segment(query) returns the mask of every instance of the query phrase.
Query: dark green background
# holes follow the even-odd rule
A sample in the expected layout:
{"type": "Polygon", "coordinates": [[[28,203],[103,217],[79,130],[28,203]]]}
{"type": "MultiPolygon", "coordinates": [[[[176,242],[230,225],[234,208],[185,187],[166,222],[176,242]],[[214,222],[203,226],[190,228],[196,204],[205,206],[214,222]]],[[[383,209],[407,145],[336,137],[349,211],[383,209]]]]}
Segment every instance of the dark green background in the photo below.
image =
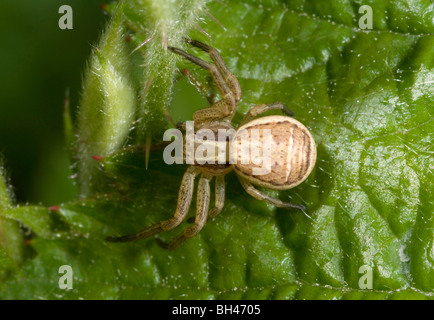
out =
{"type": "Polygon", "coordinates": [[[95,44],[108,16],[100,8],[103,0],[76,0],[72,1],[46,0],[22,0],[18,1],[2,0],[0,4],[0,36],[1,42],[0,63],[0,154],[3,159],[17,198],[18,202],[32,202],[53,205],[72,199],[76,194],[64,141],[62,117],[65,92],[69,87],[73,115],[78,102],[82,74],[93,44],[95,44]],[[58,26],[58,21],[61,16],[58,12],[61,5],[70,5],[73,10],[73,30],[61,30],[58,26]]]}

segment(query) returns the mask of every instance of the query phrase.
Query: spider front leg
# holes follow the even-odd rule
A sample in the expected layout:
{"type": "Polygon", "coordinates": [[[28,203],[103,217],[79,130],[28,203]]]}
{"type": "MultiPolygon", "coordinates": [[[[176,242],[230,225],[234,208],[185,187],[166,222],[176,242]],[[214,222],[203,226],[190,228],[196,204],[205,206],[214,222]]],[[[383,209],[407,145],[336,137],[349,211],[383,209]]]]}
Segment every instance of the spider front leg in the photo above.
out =
{"type": "MultiPolygon", "coordinates": [[[[214,89],[215,88],[205,86],[191,74],[188,70],[184,69],[183,72],[187,77],[192,84],[204,95],[208,102],[211,105],[217,102],[216,97],[216,93],[214,89]]],[[[209,85],[210,79],[206,81],[209,85]]]]}
{"type": "Polygon", "coordinates": [[[178,199],[177,207],[175,213],[173,217],[153,225],[144,230],[137,233],[118,237],[107,237],[106,240],[112,242],[127,242],[134,241],[147,238],[152,236],[163,231],[167,231],[172,229],[179,225],[183,220],[187,214],[189,210],[191,203],[194,187],[194,181],[199,171],[196,167],[191,166],[187,170],[183,177],[179,192],[178,199]]]}
{"type": "Polygon", "coordinates": [[[187,39],[187,43],[188,43],[202,50],[208,54],[213,61],[223,78],[225,82],[233,93],[235,98],[237,102],[241,99],[241,88],[237,79],[233,73],[228,69],[221,56],[219,52],[214,48],[206,44],[196,40],[191,39],[187,39]]]}
{"type": "Polygon", "coordinates": [[[180,246],[183,242],[199,233],[201,229],[202,229],[206,222],[209,208],[210,196],[210,178],[206,177],[202,175],[198,182],[197,197],[197,207],[195,220],[194,225],[190,227],[185,230],[170,243],[166,243],[158,239],[157,240],[161,246],[165,248],[170,250],[174,250],[180,246]]]}
{"type": "Polygon", "coordinates": [[[222,99],[218,101],[208,108],[196,111],[193,116],[196,127],[199,127],[203,124],[211,121],[220,120],[226,118],[232,118],[235,112],[236,106],[241,97],[241,90],[238,81],[234,75],[228,70],[218,52],[213,48],[198,41],[188,40],[189,43],[209,53],[215,65],[209,63],[180,49],[172,47],[167,47],[171,51],[182,56],[193,63],[201,67],[209,72],[218,89],[222,96],[222,99]]]}
{"type": "Polygon", "coordinates": [[[283,103],[277,102],[278,103],[269,104],[265,104],[257,105],[249,110],[248,111],[244,116],[244,117],[240,123],[240,126],[252,120],[256,116],[269,111],[274,110],[280,110],[290,117],[294,116],[294,113],[286,107],[283,103]]]}
{"type": "Polygon", "coordinates": [[[280,200],[270,196],[264,193],[257,189],[250,183],[240,178],[241,179],[239,179],[245,191],[256,199],[265,201],[277,207],[291,208],[301,210],[305,210],[305,207],[301,205],[296,205],[288,203],[283,202],[280,200]]]}

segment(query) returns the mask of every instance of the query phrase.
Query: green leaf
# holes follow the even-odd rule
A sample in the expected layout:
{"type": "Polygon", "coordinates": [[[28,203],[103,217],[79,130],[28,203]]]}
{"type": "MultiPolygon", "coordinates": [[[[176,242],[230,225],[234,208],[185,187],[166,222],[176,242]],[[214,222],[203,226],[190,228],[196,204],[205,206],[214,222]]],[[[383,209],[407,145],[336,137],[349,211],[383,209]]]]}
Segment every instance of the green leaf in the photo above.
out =
{"type": "Polygon", "coordinates": [[[2,159],[0,159],[0,212],[7,209],[8,208],[12,205],[12,202],[10,188],[7,181],[2,159]]]}
{"type": "Polygon", "coordinates": [[[11,188],[8,183],[5,170],[3,166],[3,160],[0,158],[0,242],[0,281],[13,270],[17,272],[17,266],[23,262],[24,250],[24,241],[22,233],[20,231],[20,225],[19,221],[12,220],[7,216],[7,212],[11,209],[13,202],[11,188]]]}
{"type": "MultiPolygon", "coordinates": [[[[373,8],[373,29],[360,30],[358,22],[361,17],[359,1],[249,1],[211,1],[206,9],[212,15],[206,15],[202,6],[194,17],[202,17],[206,23],[188,25],[186,10],[174,7],[153,7],[148,11],[138,10],[136,5],[150,6],[154,1],[134,2],[123,7],[122,19],[113,8],[113,23],[106,29],[129,27],[134,48],[155,32],[156,41],[142,47],[143,55],[137,55],[121,73],[136,87],[145,88],[150,74],[154,76],[147,95],[131,98],[132,108],[142,115],[139,132],[127,133],[128,124],[113,148],[107,146],[106,133],[94,130],[91,140],[83,140],[87,156],[100,154],[104,158],[90,166],[82,156],[79,164],[99,178],[92,180],[95,188],[87,196],[62,205],[55,213],[36,206],[21,206],[0,212],[1,217],[18,220],[34,232],[30,244],[34,251],[18,272],[8,274],[0,290],[1,298],[64,299],[428,299],[434,298],[434,156],[433,140],[434,70],[434,14],[431,1],[366,1],[373,8]],[[159,142],[165,110],[173,110],[176,120],[189,120],[193,111],[207,105],[185,78],[174,83],[174,65],[187,69],[207,86],[208,73],[169,55],[160,47],[163,37],[161,21],[166,21],[167,41],[178,46],[182,35],[197,38],[217,48],[240,82],[243,92],[235,120],[257,103],[284,102],[312,132],[318,147],[317,165],[310,177],[296,188],[273,194],[282,200],[307,206],[305,212],[277,209],[252,198],[245,193],[233,173],[227,175],[226,203],[222,213],[207,224],[198,235],[173,252],[164,250],[152,239],[130,243],[107,243],[106,236],[137,232],[156,222],[173,217],[180,182],[186,166],[164,164],[161,148],[154,147],[146,170],[146,147],[139,145],[126,146],[127,141],[143,142],[142,136],[149,134],[159,142]],[[61,290],[58,285],[61,265],[70,265],[74,273],[72,290],[61,290]],[[170,22],[180,18],[179,33],[170,37],[170,22]],[[362,270],[372,270],[372,289],[363,286],[369,274],[362,270]],[[138,76],[133,69],[145,61],[150,64],[138,76]],[[91,147],[103,143],[103,153],[94,153],[91,147]],[[160,105],[156,100],[161,93],[160,105]],[[209,40],[203,31],[212,36],[209,40]]],[[[103,68],[119,48],[120,38],[118,32],[106,39],[112,44],[91,58],[103,68]]],[[[158,235],[166,242],[190,225],[187,219],[177,229],[158,235]]],[[[96,113],[101,104],[88,104],[90,114],[96,113]]],[[[118,100],[102,99],[101,102],[123,107],[118,100]]],[[[184,48],[207,60],[206,55],[190,48],[184,48]]],[[[91,130],[93,124],[82,122],[82,130],[91,130]]],[[[0,260],[8,260],[7,255],[0,250],[0,260]]],[[[194,215],[194,200],[189,217],[194,215]]]]}

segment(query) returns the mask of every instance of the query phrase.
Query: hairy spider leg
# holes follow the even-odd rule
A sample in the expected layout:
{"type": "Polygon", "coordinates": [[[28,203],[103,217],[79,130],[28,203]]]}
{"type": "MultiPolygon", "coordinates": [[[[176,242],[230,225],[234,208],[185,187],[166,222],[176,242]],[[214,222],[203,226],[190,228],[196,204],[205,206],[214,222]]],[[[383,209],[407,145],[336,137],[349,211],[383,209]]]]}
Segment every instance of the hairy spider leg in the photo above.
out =
{"type": "Polygon", "coordinates": [[[235,113],[237,102],[238,102],[236,94],[233,92],[223,76],[220,72],[218,67],[188,53],[180,49],[172,47],[167,47],[171,51],[182,56],[193,63],[208,71],[222,96],[222,99],[213,104],[208,108],[196,111],[193,115],[193,120],[197,128],[208,122],[219,120],[226,118],[231,119],[235,113]]]}
{"type": "Polygon", "coordinates": [[[249,110],[248,111],[244,116],[240,123],[240,126],[251,121],[252,119],[260,114],[273,110],[280,110],[287,115],[291,117],[294,116],[294,113],[286,107],[287,106],[282,103],[278,102],[270,104],[263,104],[257,105],[249,110]]]}
{"type": "Polygon", "coordinates": [[[202,50],[208,54],[223,77],[225,81],[231,90],[234,94],[237,103],[241,98],[242,94],[240,85],[237,79],[227,67],[220,54],[216,49],[208,45],[196,40],[190,39],[185,40],[190,44],[202,50]]]}
{"type": "Polygon", "coordinates": [[[171,230],[178,226],[183,221],[189,210],[191,204],[194,187],[194,181],[199,171],[196,167],[190,165],[183,177],[178,196],[177,208],[173,217],[153,225],[137,233],[116,237],[107,237],[106,240],[112,242],[129,242],[147,238],[163,231],[171,230]]]}
{"type": "Polygon", "coordinates": [[[218,176],[216,177],[215,186],[215,208],[211,209],[208,215],[208,219],[211,219],[217,216],[222,210],[224,206],[225,198],[225,183],[224,176],[218,176]]]}
{"type": "Polygon", "coordinates": [[[264,193],[257,189],[250,183],[242,179],[239,179],[239,180],[246,192],[256,199],[265,201],[277,207],[290,208],[301,210],[305,210],[305,207],[301,205],[296,205],[288,203],[283,202],[279,199],[270,196],[264,193]]]}
{"type": "MultiPolygon", "coordinates": [[[[224,206],[225,198],[225,181],[224,176],[216,176],[215,185],[215,203],[214,208],[211,209],[208,214],[207,220],[211,219],[217,216],[222,210],[224,206]]],[[[193,216],[192,218],[188,219],[188,223],[194,223],[195,219],[193,216]]]]}
{"type": "Polygon", "coordinates": [[[209,207],[210,197],[210,178],[202,174],[200,178],[198,183],[197,198],[197,203],[196,214],[194,224],[190,227],[186,229],[180,234],[172,241],[170,243],[166,243],[157,238],[157,240],[161,246],[165,248],[170,250],[174,250],[180,246],[183,242],[199,233],[205,224],[207,219],[209,207]]]}

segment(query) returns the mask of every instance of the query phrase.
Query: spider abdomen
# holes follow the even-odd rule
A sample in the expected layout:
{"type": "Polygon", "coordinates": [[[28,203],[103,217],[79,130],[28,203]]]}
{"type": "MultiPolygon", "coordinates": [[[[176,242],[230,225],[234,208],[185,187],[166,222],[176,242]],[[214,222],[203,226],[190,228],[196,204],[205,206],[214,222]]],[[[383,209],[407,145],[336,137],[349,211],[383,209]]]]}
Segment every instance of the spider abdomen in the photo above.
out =
{"type": "Polygon", "coordinates": [[[231,143],[231,158],[234,165],[234,169],[238,175],[246,179],[252,183],[269,189],[282,190],[289,189],[296,186],[305,180],[311,172],[316,162],[316,145],[314,140],[308,129],[298,121],[290,117],[274,115],[253,120],[242,126],[238,130],[231,143]]]}

